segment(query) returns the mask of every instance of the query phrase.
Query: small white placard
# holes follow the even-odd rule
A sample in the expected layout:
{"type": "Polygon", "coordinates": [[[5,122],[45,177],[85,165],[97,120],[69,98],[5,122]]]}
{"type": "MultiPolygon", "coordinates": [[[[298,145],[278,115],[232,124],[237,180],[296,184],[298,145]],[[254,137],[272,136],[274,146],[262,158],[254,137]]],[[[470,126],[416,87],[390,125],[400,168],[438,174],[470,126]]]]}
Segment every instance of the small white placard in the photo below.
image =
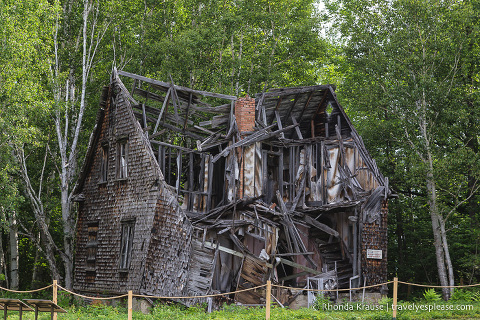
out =
{"type": "Polygon", "coordinates": [[[382,250],[368,249],[367,250],[367,258],[370,259],[382,259],[382,250]]]}

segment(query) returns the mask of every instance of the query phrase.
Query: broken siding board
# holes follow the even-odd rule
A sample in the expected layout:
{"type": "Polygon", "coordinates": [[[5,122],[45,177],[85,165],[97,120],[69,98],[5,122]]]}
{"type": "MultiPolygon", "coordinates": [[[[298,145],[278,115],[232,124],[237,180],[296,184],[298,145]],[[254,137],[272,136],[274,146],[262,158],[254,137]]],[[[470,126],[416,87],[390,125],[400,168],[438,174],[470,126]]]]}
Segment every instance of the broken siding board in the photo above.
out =
{"type": "Polygon", "coordinates": [[[220,157],[224,157],[233,149],[238,147],[252,144],[256,142],[260,142],[275,136],[281,133],[289,130],[294,128],[294,125],[287,127],[281,130],[277,130],[269,133],[267,133],[267,129],[269,129],[274,126],[276,126],[276,124],[270,126],[258,131],[247,137],[231,145],[226,148],[220,153],[214,157],[213,162],[217,162],[220,157]]]}
{"type": "Polygon", "coordinates": [[[244,197],[255,197],[255,188],[254,184],[255,180],[255,143],[244,148],[243,165],[244,176],[243,193],[244,197]]]}
{"type": "MultiPolygon", "coordinates": [[[[254,287],[259,286],[264,284],[266,280],[268,269],[263,261],[253,257],[249,256],[245,256],[241,269],[240,273],[237,287],[237,291],[240,290],[254,287]]],[[[235,295],[235,301],[245,304],[258,304],[258,302],[264,299],[264,290],[255,290],[257,291],[250,290],[252,291],[238,292],[235,295]]]]}
{"type": "Polygon", "coordinates": [[[203,246],[201,241],[193,240],[192,243],[192,258],[189,265],[189,271],[188,288],[190,293],[194,295],[199,295],[208,294],[211,290],[216,258],[218,255],[217,247],[213,246],[211,247],[203,246]]]}

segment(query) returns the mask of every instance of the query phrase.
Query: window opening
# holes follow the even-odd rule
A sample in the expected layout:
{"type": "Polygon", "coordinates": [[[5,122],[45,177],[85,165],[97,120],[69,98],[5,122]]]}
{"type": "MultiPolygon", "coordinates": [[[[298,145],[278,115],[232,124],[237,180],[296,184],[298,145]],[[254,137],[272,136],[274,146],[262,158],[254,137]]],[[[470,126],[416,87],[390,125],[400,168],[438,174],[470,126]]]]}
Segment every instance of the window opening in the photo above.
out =
{"type": "Polygon", "coordinates": [[[123,179],[127,178],[128,168],[128,141],[124,140],[126,141],[122,141],[118,142],[117,149],[117,179],[123,179]]]}
{"type": "Polygon", "coordinates": [[[133,242],[135,220],[126,220],[122,221],[121,228],[121,242],[120,263],[120,269],[126,271],[129,267],[133,242]]]}
{"type": "Polygon", "coordinates": [[[100,175],[100,182],[107,182],[108,176],[108,145],[103,145],[101,149],[102,150],[101,155],[100,175]]]}
{"type": "Polygon", "coordinates": [[[333,110],[332,104],[329,102],[325,110],[326,115],[329,116],[332,114],[333,110]]]}
{"type": "Polygon", "coordinates": [[[95,266],[96,260],[96,256],[98,245],[98,239],[97,241],[99,221],[93,221],[88,223],[87,224],[87,233],[88,235],[86,247],[86,281],[90,283],[95,281],[96,273],[95,266]]]}

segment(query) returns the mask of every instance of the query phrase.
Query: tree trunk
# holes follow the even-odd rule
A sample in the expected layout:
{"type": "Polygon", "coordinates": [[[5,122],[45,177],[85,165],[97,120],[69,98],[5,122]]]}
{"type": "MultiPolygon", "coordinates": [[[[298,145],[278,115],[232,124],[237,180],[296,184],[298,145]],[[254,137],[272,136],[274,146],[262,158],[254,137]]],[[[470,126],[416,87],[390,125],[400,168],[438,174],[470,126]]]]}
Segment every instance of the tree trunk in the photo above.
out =
{"type": "Polygon", "coordinates": [[[445,221],[442,219],[440,222],[440,227],[442,238],[443,247],[445,256],[445,260],[447,265],[448,273],[449,286],[451,286],[451,288],[449,288],[450,293],[449,297],[450,299],[454,292],[454,278],[453,267],[449,252],[449,251],[446,232],[445,225],[445,221]]]}
{"type": "MultiPolygon", "coordinates": [[[[40,258],[40,250],[36,250],[35,253],[35,257],[33,267],[32,278],[30,287],[31,289],[35,289],[39,288],[39,284],[40,282],[38,278],[38,262],[40,258]]],[[[40,242],[40,234],[38,234],[37,241],[38,242],[40,242]]]]}
{"type": "MultiPolygon", "coordinates": [[[[445,264],[445,260],[444,249],[442,239],[441,231],[440,227],[441,219],[438,213],[438,209],[436,201],[436,187],[434,178],[432,172],[427,172],[427,185],[429,208],[431,217],[434,240],[435,253],[436,257],[438,273],[441,286],[448,286],[448,279],[445,264]]],[[[449,296],[449,290],[446,288],[442,288],[442,295],[444,300],[448,300],[449,296]]]]}
{"type": "Polygon", "coordinates": [[[16,214],[14,210],[9,216],[9,240],[10,262],[10,288],[14,290],[18,290],[19,286],[19,275],[18,270],[19,264],[18,241],[18,227],[16,214]]]}
{"type": "MultiPolygon", "coordinates": [[[[40,187],[37,195],[31,183],[27,167],[23,146],[17,146],[14,150],[14,155],[19,165],[21,174],[26,191],[26,197],[29,201],[33,211],[37,225],[39,229],[41,237],[41,242],[42,246],[38,249],[43,249],[51,274],[53,279],[60,279],[60,274],[56,265],[55,251],[57,248],[53,239],[49,231],[47,220],[48,218],[45,212],[42,200],[41,199],[41,187],[42,183],[40,180],[40,187]]],[[[45,167],[46,156],[45,154],[44,165],[45,167]]],[[[43,177],[43,168],[42,171],[41,181],[43,177]]]]}
{"type": "MultiPolygon", "coordinates": [[[[429,136],[427,132],[427,125],[428,125],[426,116],[427,104],[425,92],[424,90],[423,93],[420,108],[420,122],[419,124],[425,146],[425,160],[427,167],[426,181],[427,187],[428,201],[432,224],[435,251],[438,273],[441,286],[448,286],[449,284],[445,262],[446,253],[443,249],[448,248],[447,244],[442,241],[442,233],[441,228],[442,218],[439,213],[438,209],[437,198],[436,181],[434,175],[434,169],[432,152],[431,150],[429,136]]],[[[450,290],[447,288],[442,288],[442,295],[444,300],[448,300],[450,296],[450,290]]]]}
{"type": "MultiPolygon", "coordinates": [[[[7,269],[5,256],[3,248],[3,232],[1,228],[0,231],[0,270],[3,275],[4,275],[5,279],[4,278],[5,286],[8,287],[9,286],[8,275],[7,269]]],[[[0,280],[0,284],[2,282],[1,278],[0,280]]]]}
{"type": "Polygon", "coordinates": [[[64,224],[63,228],[64,234],[64,253],[65,253],[63,261],[65,270],[65,286],[68,290],[73,288],[73,242],[74,238],[73,229],[74,223],[71,218],[71,208],[69,196],[69,191],[67,187],[64,188],[62,188],[61,198],[62,204],[62,215],[64,224]]]}

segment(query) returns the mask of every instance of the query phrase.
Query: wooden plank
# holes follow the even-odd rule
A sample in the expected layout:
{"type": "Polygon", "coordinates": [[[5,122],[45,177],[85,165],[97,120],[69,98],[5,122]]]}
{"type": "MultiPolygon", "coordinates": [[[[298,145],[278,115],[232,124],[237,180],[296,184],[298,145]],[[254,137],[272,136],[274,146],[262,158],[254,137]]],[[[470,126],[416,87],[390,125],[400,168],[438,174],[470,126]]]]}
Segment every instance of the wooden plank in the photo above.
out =
{"type": "Polygon", "coordinates": [[[231,150],[240,146],[244,146],[265,140],[284,132],[294,128],[296,125],[292,125],[285,128],[268,133],[267,134],[267,129],[272,126],[267,127],[264,129],[258,131],[242,140],[238,141],[238,142],[231,145],[226,148],[220,153],[214,157],[213,162],[216,162],[222,156],[226,156],[231,150]]]}
{"type": "MultiPolygon", "coordinates": [[[[276,109],[275,111],[275,116],[277,121],[278,127],[280,130],[283,129],[282,123],[281,120],[279,113],[276,109]]],[[[283,131],[282,133],[280,133],[281,138],[285,138],[283,131]]],[[[295,128],[298,129],[298,127],[295,128]]]]}
{"type": "Polygon", "coordinates": [[[283,177],[284,171],[283,152],[281,152],[279,156],[279,164],[278,185],[280,190],[280,194],[282,198],[283,196],[283,177]]]}
{"type": "MultiPolygon", "coordinates": [[[[269,123],[272,123],[274,119],[277,115],[279,107],[280,106],[283,99],[283,97],[279,97],[276,104],[275,109],[273,114],[272,112],[272,115],[269,121],[269,123]]],[[[278,117],[277,120],[278,122],[278,117]]]]}
{"type": "MultiPolygon", "coordinates": [[[[245,256],[244,254],[239,252],[232,249],[227,248],[220,245],[218,245],[218,250],[222,251],[241,258],[244,258],[245,256]]],[[[204,246],[208,248],[213,249],[217,248],[217,245],[214,244],[208,241],[205,241],[204,246]]],[[[265,265],[269,268],[273,268],[273,265],[269,263],[265,263],[265,265]]]]}
{"type": "Polygon", "coordinates": [[[171,90],[170,88],[167,92],[167,94],[163,104],[160,112],[157,119],[156,125],[155,125],[153,133],[155,134],[157,131],[159,125],[161,121],[161,118],[165,110],[165,108],[168,103],[170,96],[171,90]]]}
{"type": "Polygon", "coordinates": [[[170,184],[171,184],[171,168],[172,152],[172,148],[168,148],[168,161],[167,174],[168,178],[167,183],[170,184]]]}
{"type": "Polygon", "coordinates": [[[286,215],[288,211],[284,202],[282,196],[279,191],[280,190],[276,190],[276,193],[277,199],[280,205],[280,207],[282,214],[286,215]]]}
{"type": "MultiPolygon", "coordinates": [[[[263,93],[265,97],[265,98],[276,97],[295,94],[304,93],[323,90],[327,90],[331,87],[335,87],[332,85],[318,85],[316,86],[308,86],[293,88],[281,88],[268,91],[270,92],[263,93]]],[[[262,93],[256,95],[256,97],[261,97],[262,93]]]]}
{"type": "Polygon", "coordinates": [[[191,149],[175,145],[170,144],[165,142],[153,140],[150,140],[150,143],[167,147],[172,148],[183,151],[189,153],[195,153],[200,154],[201,152],[191,149]]]}
{"type": "Polygon", "coordinates": [[[151,92],[147,91],[137,87],[134,92],[134,93],[139,95],[147,99],[151,99],[156,101],[163,102],[165,98],[161,95],[151,92]]]}
{"type": "Polygon", "coordinates": [[[287,276],[278,279],[279,282],[286,281],[293,279],[310,274],[309,272],[305,271],[303,271],[303,272],[287,276]]]}
{"type": "Polygon", "coordinates": [[[210,125],[214,128],[224,124],[227,124],[229,120],[229,115],[221,115],[217,116],[214,116],[211,120],[199,122],[198,126],[206,126],[210,125]]]}
{"type": "Polygon", "coordinates": [[[178,132],[195,139],[198,140],[203,140],[204,138],[204,137],[194,133],[189,130],[184,130],[175,126],[174,126],[162,121],[159,121],[159,124],[163,126],[163,127],[173,131],[178,132]]]}
{"type": "Polygon", "coordinates": [[[275,254],[276,257],[288,256],[292,256],[307,255],[312,255],[315,253],[313,252],[305,252],[303,253],[287,253],[279,254],[275,254]]]}
{"type": "Polygon", "coordinates": [[[307,272],[317,275],[321,274],[322,272],[315,270],[299,264],[286,259],[279,257],[280,261],[285,264],[291,266],[295,268],[301,269],[307,272]]]}
{"type": "Polygon", "coordinates": [[[188,117],[189,117],[189,110],[192,103],[192,93],[190,93],[189,96],[189,100],[188,104],[185,114],[184,131],[186,129],[188,117]]]}
{"type": "Polygon", "coordinates": [[[182,166],[182,150],[179,150],[177,153],[177,175],[176,184],[177,198],[177,200],[179,195],[180,189],[180,185],[182,166]]]}
{"type": "Polygon", "coordinates": [[[210,209],[211,205],[212,190],[213,176],[213,163],[210,155],[210,160],[208,163],[209,168],[208,169],[208,176],[209,174],[208,181],[208,187],[207,194],[208,192],[207,199],[206,209],[207,213],[210,209]]]}
{"type": "Polygon", "coordinates": [[[142,104],[142,108],[143,122],[143,128],[147,128],[147,121],[145,108],[145,104],[142,104]]]}
{"type": "MultiPolygon", "coordinates": [[[[215,93],[204,91],[194,90],[186,87],[175,85],[175,89],[177,90],[200,95],[205,96],[230,100],[237,100],[237,97],[228,95],[215,93]]],[[[166,88],[167,88],[171,85],[168,83],[153,79],[138,75],[120,70],[118,73],[119,75],[126,76],[130,78],[140,80],[152,84],[166,88]]]]}
{"type": "MultiPolygon", "coordinates": [[[[189,177],[188,184],[190,193],[191,192],[193,191],[194,177],[194,160],[193,153],[190,153],[189,156],[189,177]]],[[[193,202],[194,196],[193,194],[189,194],[189,201],[187,205],[187,210],[192,210],[193,206],[193,202]]]]}
{"type": "Polygon", "coordinates": [[[304,216],[304,221],[309,224],[331,235],[338,238],[339,237],[339,233],[337,231],[322,223],[321,223],[307,215],[304,216]]]}
{"type": "Polygon", "coordinates": [[[291,120],[292,118],[292,123],[297,126],[295,128],[298,138],[298,139],[303,140],[303,136],[299,127],[299,125],[294,117],[292,115],[291,120]]]}
{"type": "MultiPolygon", "coordinates": [[[[306,102],[303,107],[299,117],[298,118],[297,122],[300,123],[301,123],[304,113],[308,106],[313,96],[313,94],[314,92],[312,91],[309,96],[306,102]]],[[[293,136],[293,131],[290,137],[292,138],[293,136]]],[[[326,95],[326,94],[327,93],[323,94],[326,95]]]]}
{"type": "MultiPolygon", "coordinates": [[[[298,99],[300,95],[299,92],[295,97],[293,102],[287,113],[285,117],[285,118],[287,122],[290,117],[291,113],[295,107],[297,103],[298,99]]],[[[293,119],[294,119],[293,115],[292,118],[293,119]]]]}
{"type": "Polygon", "coordinates": [[[164,158],[162,158],[162,152],[163,146],[159,145],[158,148],[157,161],[161,169],[162,173],[163,176],[164,174],[164,169],[161,168],[164,167],[163,162],[164,162],[164,158]]]}
{"type": "Polygon", "coordinates": [[[178,111],[177,100],[181,105],[181,103],[178,96],[177,91],[174,84],[173,79],[171,75],[169,75],[170,77],[171,83],[171,87],[173,90],[173,98],[172,100],[174,108],[174,112],[176,123],[178,123],[179,119],[178,115],[178,111]]]}

